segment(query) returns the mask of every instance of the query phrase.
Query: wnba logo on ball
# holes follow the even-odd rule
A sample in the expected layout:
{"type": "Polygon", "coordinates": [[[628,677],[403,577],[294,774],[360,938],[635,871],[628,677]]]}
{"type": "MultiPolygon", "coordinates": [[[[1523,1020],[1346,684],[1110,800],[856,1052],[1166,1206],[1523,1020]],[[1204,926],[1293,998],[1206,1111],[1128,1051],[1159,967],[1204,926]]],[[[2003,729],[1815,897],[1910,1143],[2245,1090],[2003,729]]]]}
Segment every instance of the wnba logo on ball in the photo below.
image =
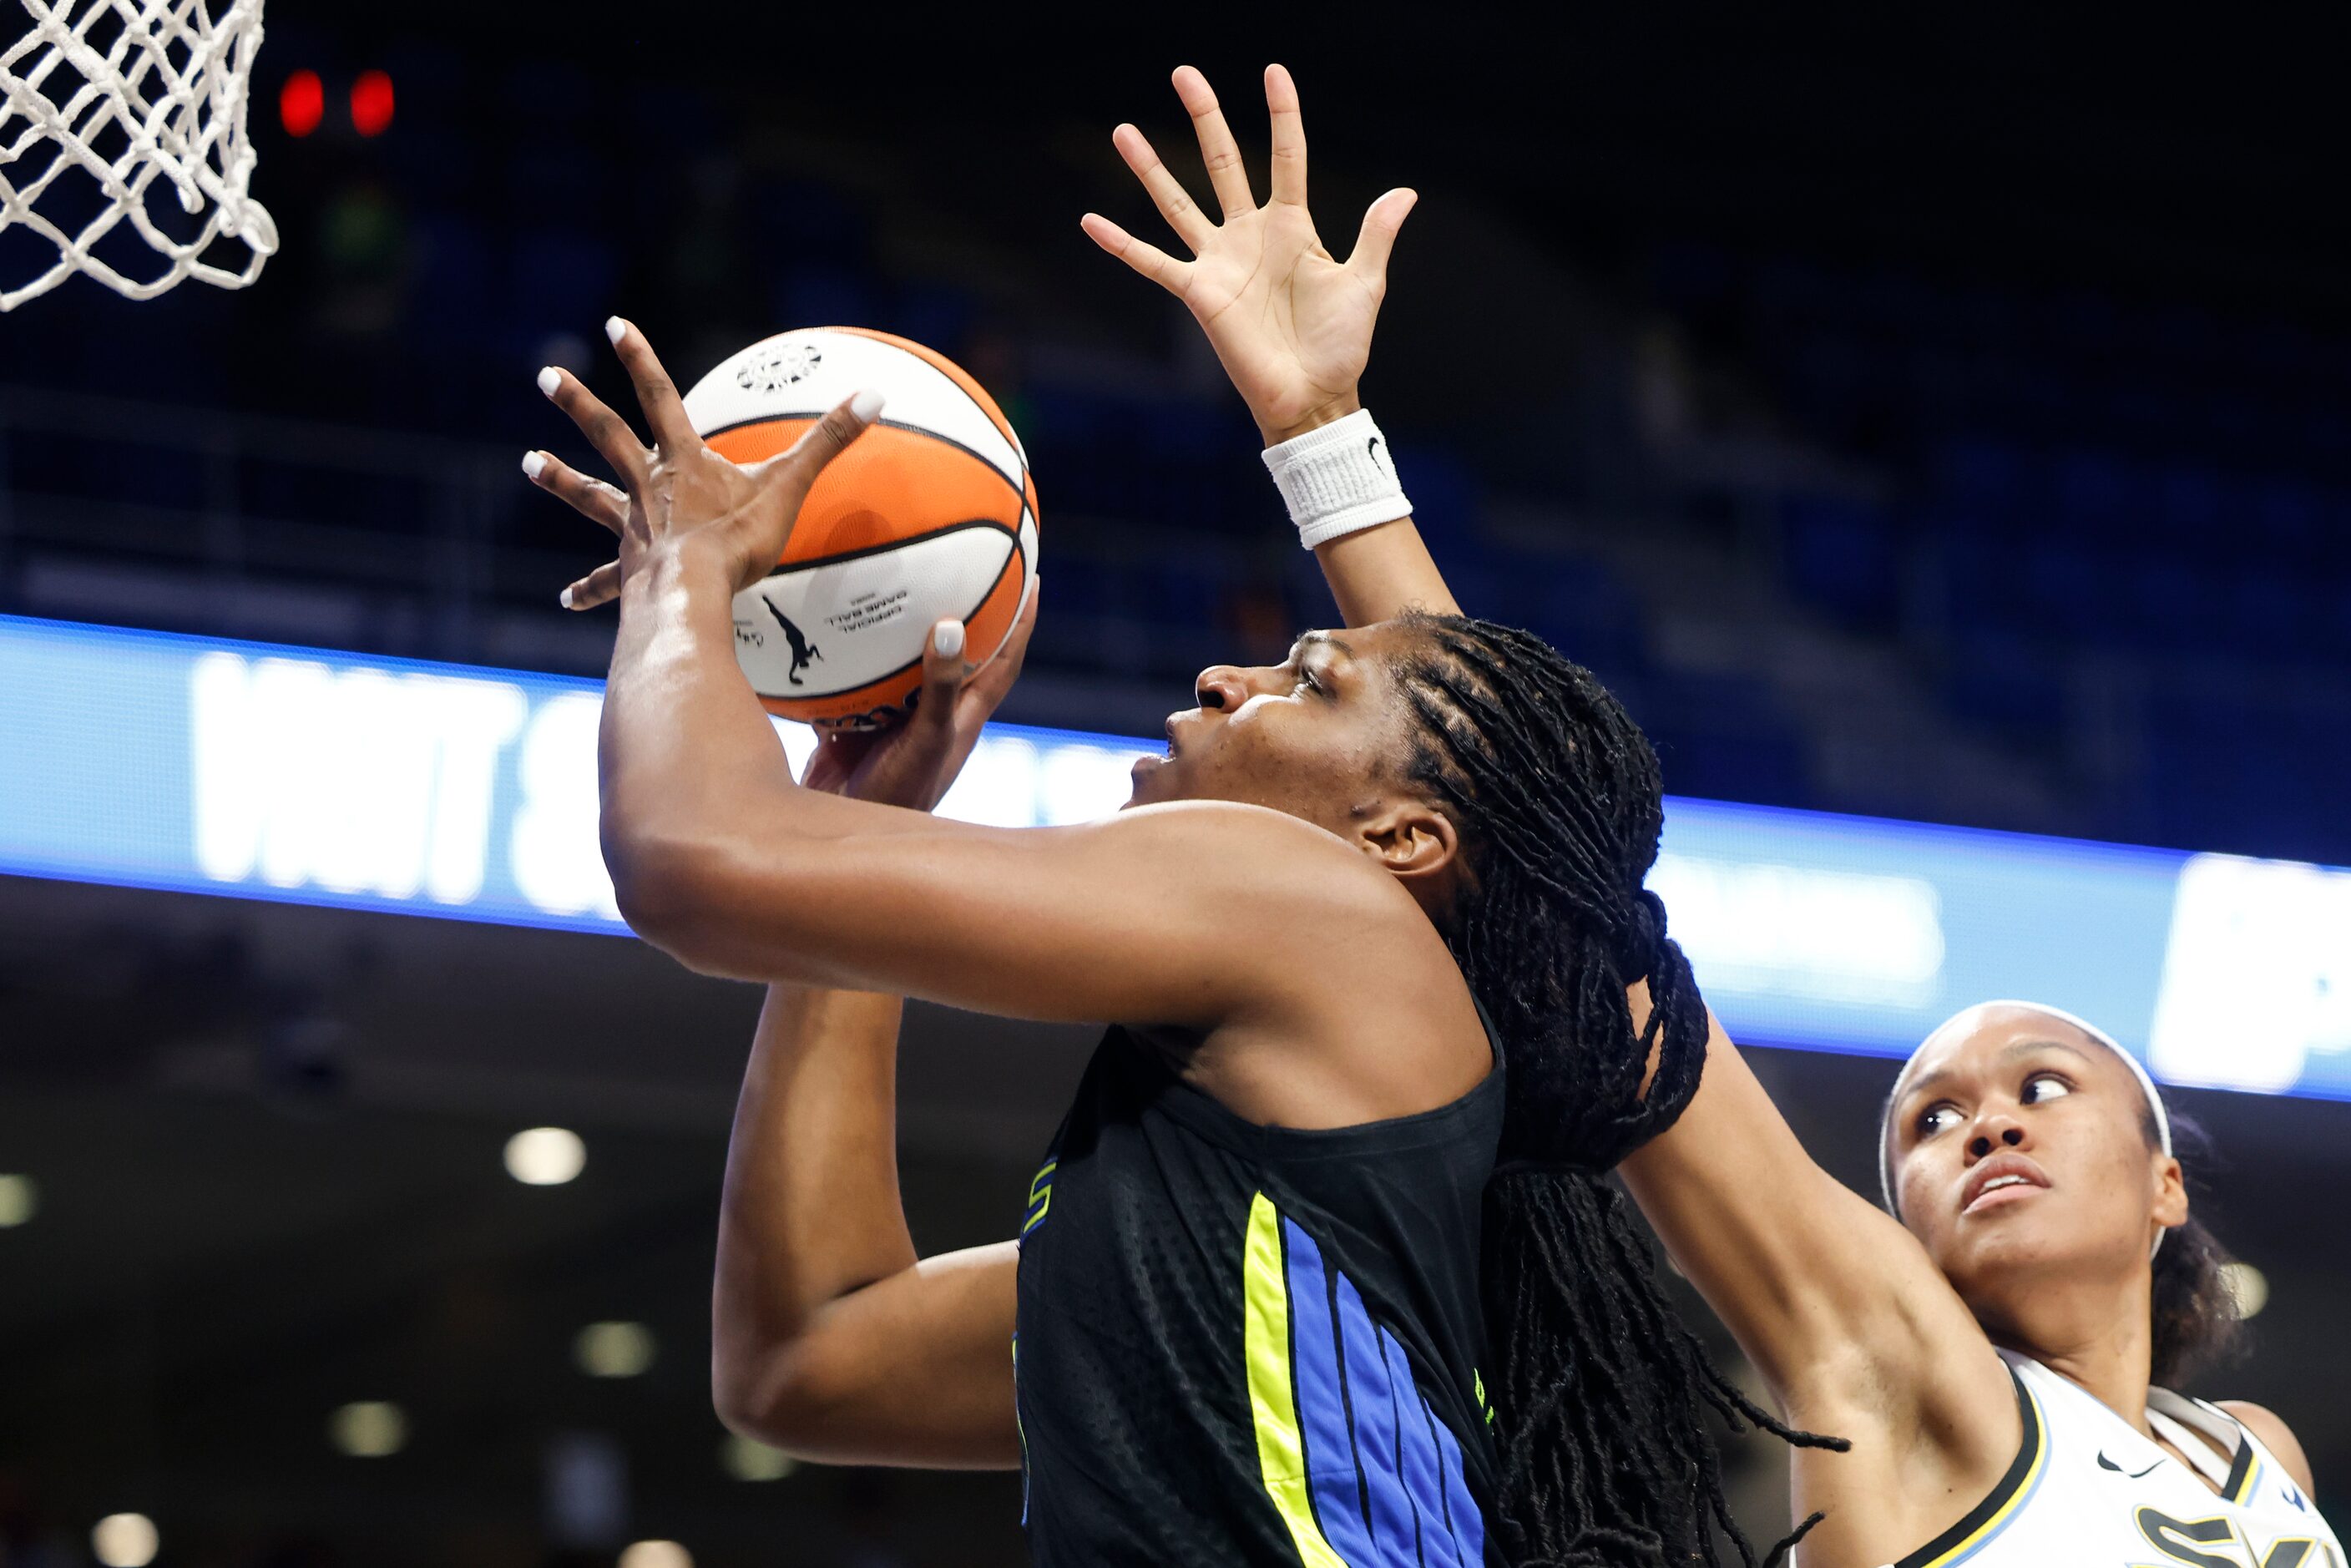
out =
{"type": "Polygon", "coordinates": [[[821,351],[805,343],[786,344],[747,362],[736,372],[735,381],[744,391],[772,393],[799,382],[814,372],[822,361],[821,351]]]}
{"type": "Polygon", "coordinates": [[[763,601],[771,615],[783,631],[789,647],[790,663],[787,674],[788,681],[794,685],[802,685],[801,675],[812,661],[822,658],[820,651],[810,642],[799,627],[771,602],[763,601]]]}

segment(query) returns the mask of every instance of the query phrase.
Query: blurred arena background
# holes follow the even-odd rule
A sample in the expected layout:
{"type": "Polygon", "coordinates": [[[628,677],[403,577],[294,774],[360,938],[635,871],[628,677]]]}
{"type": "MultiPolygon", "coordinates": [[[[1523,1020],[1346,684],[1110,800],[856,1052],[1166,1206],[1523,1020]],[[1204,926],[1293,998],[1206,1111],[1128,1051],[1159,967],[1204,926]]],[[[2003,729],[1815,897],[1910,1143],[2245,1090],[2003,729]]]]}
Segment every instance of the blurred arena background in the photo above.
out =
{"type": "MultiPolygon", "coordinates": [[[[1427,534],[1466,604],[1536,628],[1606,676],[1656,740],[1677,796],[2042,836],[1959,837],[1693,806],[1675,915],[1796,933],[1692,951],[1810,1147],[1865,1192],[1886,1061],[1950,1004],[2046,984],[2155,1059],[2219,1143],[2207,1213],[2261,1276],[2253,1359],[2215,1381],[2293,1421],[2330,1497],[2351,1473],[2351,278],[2338,94],[2316,42],[2209,14],[2192,33],[1986,13],[1789,18],[1729,9],[1554,16],[1540,45],[1505,13],[860,9],[271,2],[252,107],[259,193],[285,238],[256,287],[126,302],[81,279],[0,319],[1,791],[0,907],[0,1563],[313,1567],[1017,1563],[1018,1479],[799,1470],[726,1437],[707,1397],[709,1257],[726,1125],[757,993],[693,977],[620,936],[544,848],[378,877],[366,811],[223,827],[190,789],[277,801],[339,788],[331,724],[302,755],[259,752],[192,780],[186,737],[262,654],[56,631],[72,622],[316,648],[321,683],[420,659],[527,673],[490,747],[527,749],[604,666],[611,621],[556,607],[601,543],[514,471],[527,445],[572,449],[531,376],[552,361],[619,394],[596,324],[625,310],[684,376],[784,326],[856,322],[935,344],[992,386],[1028,443],[1043,499],[1045,604],[1013,722],[1043,727],[986,788],[1043,813],[1100,749],[1053,733],[1150,735],[1206,662],[1272,653],[1331,610],[1259,466],[1255,434],[1188,319],[1079,235],[1088,207],[1149,226],[1107,132],[1132,117],[1177,157],[1170,66],[1201,65],[1258,148],[1257,68],[1282,58],[1303,89],[1324,229],[1339,244],[1378,190],[1417,185],[1368,383],[1427,534]],[[1855,911],[1926,923],[1838,971],[1855,911]],[[2052,838],[2168,847],[2119,857],[2052,838]]],[[[926,1249],[1008,1235],[1087,1039],[918,1009],[904,1071],[908,1203],[926,1249]]],[[[1740,1449],[1741,1510],[1766,1539],[1787,1515],[1773,1455],[1740,1449]]]]}

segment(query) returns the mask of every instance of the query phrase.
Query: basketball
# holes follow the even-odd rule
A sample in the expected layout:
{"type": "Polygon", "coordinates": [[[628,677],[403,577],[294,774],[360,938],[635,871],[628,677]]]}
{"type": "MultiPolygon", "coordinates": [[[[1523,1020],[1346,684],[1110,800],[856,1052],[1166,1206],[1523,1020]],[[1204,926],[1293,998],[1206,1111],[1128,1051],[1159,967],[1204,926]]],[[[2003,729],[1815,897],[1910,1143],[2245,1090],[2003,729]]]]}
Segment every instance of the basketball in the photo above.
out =
{"type": "Polygon", "coordinates": [[[1037,500],[1023,446],[998,405],[968,373],[932,349],[881,332],[839,327],[792,330],[753,344],[712,369],[684,398],[688,415],[713,449],[739,463],[782,453],[830,409],[859,390],[875,389],[887,398],[881,420],[818,477],[775,570],[733,602],[737,656],[768,711],[823,727],[881,728],[903,715],[920,685],[924,643],[936,622],[954,618],[967,624],[967,660],[977,670],[1003,647],[1037,570],[1037,500]]]}

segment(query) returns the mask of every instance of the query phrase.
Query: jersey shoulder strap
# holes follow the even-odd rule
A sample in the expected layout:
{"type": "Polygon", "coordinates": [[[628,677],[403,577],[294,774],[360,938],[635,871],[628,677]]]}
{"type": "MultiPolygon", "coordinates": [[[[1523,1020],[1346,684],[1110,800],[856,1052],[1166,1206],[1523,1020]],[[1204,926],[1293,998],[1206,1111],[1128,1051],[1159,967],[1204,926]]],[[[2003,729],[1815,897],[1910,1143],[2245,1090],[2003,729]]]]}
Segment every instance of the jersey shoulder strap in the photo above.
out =
{"type": "Polygon", "coordinates": [[[2213,1406],[2158,1386],[2149,1388],[2147,1402],[2148,1423],[2181,1454],[2193,1468],[2231,1501],[2243,1501],[2240,1488],[2250,1473],[2253,1454],[2249,1433],[2239,1422],[2213,1406]]]}
{"type": "Polygon", "coordinates": [[[2050,1444],[2047,1424],[2039,1400],[2014,1362],[2008,1362],[2009,1370],[2018,1404],[2022,1429],[2019,1448],[2008,1469],[1976,1507],[1926,1545],[1898,1560],[1891,1568],[1948,1568],[1975,1555],[2012,1521],[2036,1490],[2048,1469],[2050,1444]]]}

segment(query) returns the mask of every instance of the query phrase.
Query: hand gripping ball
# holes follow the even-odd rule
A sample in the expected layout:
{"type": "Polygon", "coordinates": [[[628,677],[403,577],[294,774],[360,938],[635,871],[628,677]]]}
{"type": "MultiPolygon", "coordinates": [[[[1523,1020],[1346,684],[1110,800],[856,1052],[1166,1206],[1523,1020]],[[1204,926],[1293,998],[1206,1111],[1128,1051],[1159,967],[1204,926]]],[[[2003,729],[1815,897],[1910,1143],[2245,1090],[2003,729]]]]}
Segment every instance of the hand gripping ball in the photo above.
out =
{"type": "Polygon", "coordinates": [[[881,727],[902,715],[920,685],[924,645],[936,622],[965,622],[967,659],[977,670],[1002,649],[1037,572],[1038,524],[1035,489],[1021,444],[994,401],[967,373],[935,350],[887,334],[847,327],[787,331],[741,350],[711,371],[684,397],[693,424],[716,452],[740,462],[778,455],[839,402],[861,389],[879,390],[887,399],[880,420],[818,476],[776,569],[733,601],[737,660],[769,712],[821,727],[881,727]]]}

